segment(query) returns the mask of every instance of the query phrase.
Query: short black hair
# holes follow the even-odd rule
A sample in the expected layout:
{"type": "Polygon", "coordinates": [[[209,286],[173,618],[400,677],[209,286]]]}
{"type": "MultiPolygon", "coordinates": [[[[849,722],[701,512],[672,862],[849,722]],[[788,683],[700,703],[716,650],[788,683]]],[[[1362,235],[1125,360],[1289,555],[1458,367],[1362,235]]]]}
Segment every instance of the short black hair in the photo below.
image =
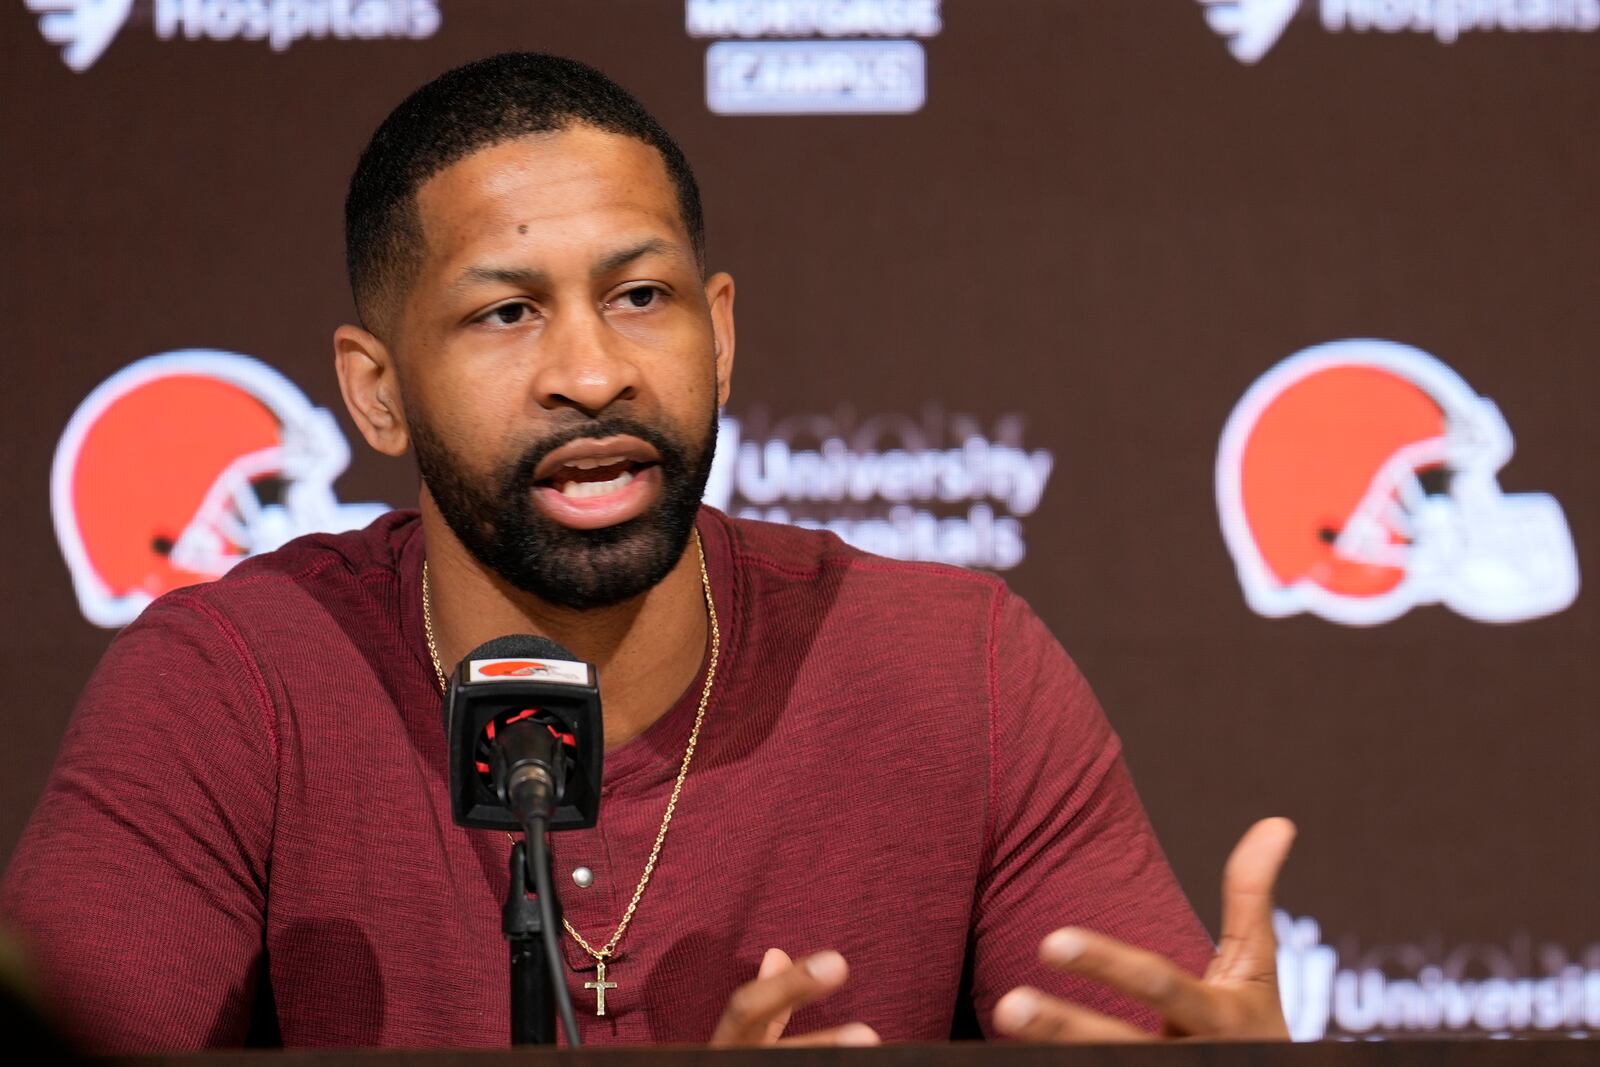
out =
{"type": "Polygon", "coordinates": [[[529,134],[557,131],[581,124],[636,139],[658,150],[676,190],[680,212],[697,260],[704,269],[704,223],[697,184],[683,152],[657,120],[629,93],[596,69],[571,59],[538,53],[513,52],[491,56],[448,71],[409,95],[378,127],[357,163],[345,201],[346,264],[359,318],[370,330],[413,278],[423,251],[423,236],[416,191],[433,175],[479,150],[529,134]]]}

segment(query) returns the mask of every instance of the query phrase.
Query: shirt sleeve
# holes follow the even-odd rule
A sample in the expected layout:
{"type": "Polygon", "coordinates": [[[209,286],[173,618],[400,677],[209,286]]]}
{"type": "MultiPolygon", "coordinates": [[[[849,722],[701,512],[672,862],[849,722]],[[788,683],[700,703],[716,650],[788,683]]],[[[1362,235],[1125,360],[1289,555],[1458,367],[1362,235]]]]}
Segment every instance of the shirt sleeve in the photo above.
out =
{"type": "Polygon", "coordinates": [[[176,593],[155,603],[113,641],[79,700],[40,802],[19,842],[0,888],[0,911],[29,952],[63,1025],[91,1050],[141,1052],[243,1044],[249,1025],[263,943],[263,923],[277,781],[274,721],[266,688],[233,627],[194,593],[176,593]]]}
{"type": "Polygon", "coordinates": [[[977,888],[972,943],[972,998],[980,1026],[991,1035],[993,1005],[1009,990],[1023,984],[1152,1030],[1161,1024],[1155,1013],[1138,1002],[1097,983],[1055,971],[1039,962],[1038,946],[1047,933],[1071,924],[1156,952],[1198,975],[1213,956],[1213,946],[1169,868],[1133,787],[1119,744],[1085,679],[1047,629],[1020,598],[1004,591],[995,607],[990,646],[991,749],[985,866],[977,888]]]}

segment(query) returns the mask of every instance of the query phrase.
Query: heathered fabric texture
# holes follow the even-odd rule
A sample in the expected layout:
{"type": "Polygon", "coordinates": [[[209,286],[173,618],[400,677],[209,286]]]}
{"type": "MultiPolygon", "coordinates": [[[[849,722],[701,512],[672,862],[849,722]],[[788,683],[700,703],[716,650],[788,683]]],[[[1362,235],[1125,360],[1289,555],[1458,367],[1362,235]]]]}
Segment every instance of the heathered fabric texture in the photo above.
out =
{"type": "MultiPolygon", "coordinates": [[[[698,751],[655,875],[609,972],[608,1016],[594,1016],[593,961],[567,940],[568,978],[586,1042],[701,1042],[770,945],[797,955],[837,947],[852,966],[845,989],[794,1014],[790,1034],[860,1019],[891,1041],[948,1036],[970,953],[971,994],[984,1027],[997,997],[1024,982],[1154,1026],[1133,1002],[1043,968],[1037,943],[1056,926],[1077,923],[1161,952],[1198,973],[1212,950],[1153,838],[1110,731],[1084,679],[1025,604],[991,576],[864,555],[826,534],[730,519],[707,508],[699,519],[723,630],[723,656],[698,751]]],[[[405,511],[354,534],[309,537],[241,565],[221,580],[165,596],[116,638],[81,698],[42,801],[8,868],[0,908],[33,949],[67,1019],[98,1048],[144,1051],[242,1043],[266,975],[286,1045],[503,1046],[508,1033],[507,961],[499,924],[510,844],[505,834],[458,829],[451,820],[440,698],[423,638],[419,591],[423,540],[415,513],[405,511]]],[[[566,916],[594,943],[603,943],[625,909],[658,826],[693,719],[703,675],[645,735],[607,754],[600,826],[551,837],[566,916]],[[595,872],[592,888],[577,888],[570,875],[580,865],[595,872]]]]}

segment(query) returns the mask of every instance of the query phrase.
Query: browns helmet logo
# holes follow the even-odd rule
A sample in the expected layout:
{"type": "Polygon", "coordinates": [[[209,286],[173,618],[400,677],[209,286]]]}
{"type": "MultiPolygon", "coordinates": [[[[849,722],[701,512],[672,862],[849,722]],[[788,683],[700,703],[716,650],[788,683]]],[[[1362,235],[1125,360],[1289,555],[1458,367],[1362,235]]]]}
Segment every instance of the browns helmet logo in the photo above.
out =
{"type": "Polygon", "coordinates": [[[1514,451],[1511,433],[1495,403],[1478,395],[1450,368],[1417,348],[1381,340],[1346,340],[1312,347],[1283,361],[1255,382],[1237,405],[1224,428],[1217,461],[1216,489],[1223,532],[1251,608],[1271,618],[1306,611],[1345,625],[1372,625],[1392,620],[1415,606],[1438,603],[1479,622],[1510,623],[1558,612],[1574,602],[1580,584],[1572,539],[1558,501],[1543,493],[1504,494],[1496,477],[1514,451]]]}
{"type": "Polygon", "coordinates": [[[116,627],[131,622],[148,603],[168,590],[217,578],[239,561],[313,531],[337,532],[365,525],[388,509],[382,504],[341,505],[331,486],[349,462],[349,448],[330,412],[314,407],[292,382],[263,363],[241,355],[211,350],[186,350],[148,357],[123,368],[90,393],[70,419],[55,452],[51,483],[53,522],[84,615],[97,626],[116,627]]]}
{"type": "Polygon", "coordinates": [[[535,661],[513,660],[490,662],[479,669],[481,674],[488,677],[528,677],[551,673],[550,669],[546,664],[535,661]]]}

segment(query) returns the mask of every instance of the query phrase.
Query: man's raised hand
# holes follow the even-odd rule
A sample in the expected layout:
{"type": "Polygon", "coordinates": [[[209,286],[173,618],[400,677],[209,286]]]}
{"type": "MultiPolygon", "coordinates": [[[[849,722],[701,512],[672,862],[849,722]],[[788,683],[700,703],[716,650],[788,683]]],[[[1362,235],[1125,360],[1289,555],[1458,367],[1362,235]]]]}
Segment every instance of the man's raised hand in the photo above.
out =
{"type": "MultiPolygon", "coordinates": [[[[1198,980],[1162,957],[1082,929],[1066,928],[1047,935],[1040,947],[1040,959],[1058,969],[1092,978],[1150,1005],[1165,1018],[1165,1036],[1258,1040],[1288,1039],[1277,985],[1276,944],[1272,921],[1274,884],[1295,836],[1295,826],[1284,818],[1262,819],[1248,830],[1230,855],[1223,876],[1223,920],[1220,947],[1203,977],[1198,980]]],[[[999,999],[992,1018],[995,1031],[1024,1040],[1047,1042],[1158,1041],[1163,1035],[1150,1034],[1129,1024],[1046,995],[1035,989],[1020,986],[999,999]]]]}
{"type": "Polygon", "coordinates": [[[795,1046],[858,1046],[879,1044],[878,1034],[863,1023],[852,1023],[792,1038],[782,1036],[794,1009],[829,995],[844,984],[849,968],[840,953],[824,950],[796,963],[781,949],[772,948],[764,955],[756,978],[734,991],[711,1039],[712,1046],[781,1044],[795,1046]]]}

